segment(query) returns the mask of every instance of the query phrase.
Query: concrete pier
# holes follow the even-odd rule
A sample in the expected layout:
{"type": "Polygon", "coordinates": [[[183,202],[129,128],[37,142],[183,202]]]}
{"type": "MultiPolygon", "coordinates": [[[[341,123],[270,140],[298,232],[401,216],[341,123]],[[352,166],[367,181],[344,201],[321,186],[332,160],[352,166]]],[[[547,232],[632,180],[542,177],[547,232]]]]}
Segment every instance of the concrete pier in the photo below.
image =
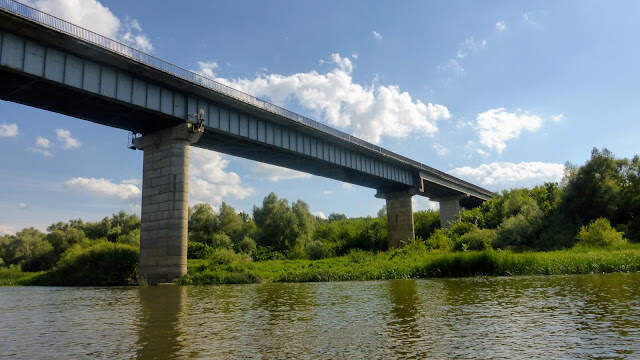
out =
{"type": "Polygon", "coordinates": [[[182,124],[134,139],[133,144],[136,148],[144,151],[140,243],[140,271],[141,283],[154,284],[169,282],[186,274],[187,266],[188,212],[188,191],[189,145],[199,141],[203,130],[198,130],[191,124],[182,124]]]}
{"type": "Polygon", "coordinates": [[[384,194],[379,193],[375,196],[386,199],[387,219],[388,241],[389,248],[396,248],[404,245],[415,238],[412,205],[412,193],[405,191],[403,192],[384,194]]]}
{"type": "Polygon", "coordinates": [[[452,222],[456,220],[458,213],[462,210],[460,203],[461,197],[451,197],[449,198],[444,198],[438,199],[440,206],[440,219],[442,228],[448,228],[452,222]]]}

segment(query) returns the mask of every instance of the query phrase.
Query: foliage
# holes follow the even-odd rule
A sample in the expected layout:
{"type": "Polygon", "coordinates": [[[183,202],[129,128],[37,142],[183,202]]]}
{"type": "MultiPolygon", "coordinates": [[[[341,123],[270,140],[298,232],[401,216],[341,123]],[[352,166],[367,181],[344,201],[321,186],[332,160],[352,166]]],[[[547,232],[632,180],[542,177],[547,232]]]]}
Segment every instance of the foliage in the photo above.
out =
{"type": "Polygon", "coordinates": [[[461,236],[460,241],[463,245],[465,249],[472,250],[488,250],[493,248],[493,244],[497,241],[497,231],[493,229],[480,229],[476,228],[461,236]]]}
{"type": "Polygon", "coordinates": [[[426,241],[427,248],[435,250],[450,251],[454,249],[455,244],[453,240],[447,235],[447,231],[440,229],[436,229],[426,241]]]}
{"type": "Polygon", "coordinates": [[[597,247],[618,246],[624,243],[623,234],[617,231],[611,227],[609,220],[602,218],[598,218],[588,225],[581,228],[577,236],[578,241],[577,245],[587,247],[597,247]]]}
{"type": "Polygon", "coordinates": [[[321,241],[316,240],[311,242],[305,247],[305,251],[309,258],[313,260],[316,260],[321,259],[327,257],[327,252],[324,245],[321,241]]]}
{"type": "Polygon", "coordinates": [[[416,238],[428,239],[433,232],[438,228],[440,228],[440,215],[439,211],[418,211],[413,214],[414,224],[414,229],[416,238]]]}

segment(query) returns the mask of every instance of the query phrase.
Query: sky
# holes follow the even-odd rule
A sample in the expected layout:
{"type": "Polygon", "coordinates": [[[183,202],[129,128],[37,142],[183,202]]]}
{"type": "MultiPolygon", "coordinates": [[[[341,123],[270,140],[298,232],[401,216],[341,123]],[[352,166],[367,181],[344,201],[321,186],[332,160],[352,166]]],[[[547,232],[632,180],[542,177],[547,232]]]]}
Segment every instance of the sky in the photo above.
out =
{"type": "MultiPolygon", "coordinates": [[[[620,157],[632,157],[637,151],[640,47],[636,46],[640,33],[637,21],[639,2],[553,1],[438,1],[329,1],[157,2],[153,1],[31,0],[28,4],[196,72],[382,146],[390,150],[495,191],[562,180],[565,163],[582,164],[589,158],[592,147],[607,148],[620,157]]],[[[78,218],[91,222],[121,210],[140,213],[142,152],[127,149],[127,132],[59,114],[0,100],[0,234],[12,233],[30,225],[42,230],[54,222],[78,218]]],[[[217,207],[223,201],[249,214],[270,191],[291,201],[301,199],[308,203],[312,212],[323,218],[333,212],[354,216],[375,215],[385,202],[374,197],[375,190],[263,164],[223,154],[192,148],[190,172],[190,203],[208,202],[217,207]]],[[[437,208],[437,204],[422,197],[414,197],[414,210],[437,208]]]]}

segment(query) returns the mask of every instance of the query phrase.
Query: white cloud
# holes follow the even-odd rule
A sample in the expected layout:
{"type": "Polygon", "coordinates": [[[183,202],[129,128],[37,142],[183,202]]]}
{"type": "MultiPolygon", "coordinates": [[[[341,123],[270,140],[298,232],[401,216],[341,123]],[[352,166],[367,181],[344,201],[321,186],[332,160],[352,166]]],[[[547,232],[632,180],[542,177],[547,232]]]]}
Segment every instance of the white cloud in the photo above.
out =
{"type": "Polygon", "coordinates": [[[313,175],[306,173],[286,168],[264,163],[259,163],[252,169],[252,177],[255,178],[275,182],[283,180],[286,180],[302,178],[311,178],[313,175]]]}
{"type": "Polygon", "coordinates": [[[459,47],[456,54],[457,58],[462,59],[466,57],[471,53],[475,52],[486,47],[488,41],[484,40],[477,40],[473,37],[469,37],[462,42],[459,47]]]}
{"type": "Polygon", "coordinates": [[[317,212],[312,212],[312,216],[313,215],[322,219],[327,219],[327,217],[324,212],[320,211],[315,211],[317,212]]]}
{"type": "Polygon", "coordinates": [[[26,209],[28,207],[26,203],[22,202],[20,202],[19,204],[18,202],[18,207],[21,209],[26,209]]]}
{"type": "Polygon", "coordinates": [[[44,156],[46,157],[50,157],[54,155],[48,150],[38,147],[27,147],[27,150],[32,152],[39,153],[44,156]]]}
{"type": "Polygon", "coordinates": [[[476,126],[478,133],[480,143],[490,149],[493,149],[500,153],[506,148],[506,141],[520,137],[521,131],[535,131],[539,129],[542,121],[540,117],[519,111],[515,113],[509,113],[503,108],[491,109],[485,112],[478,114],[476,121],[476,126]]]}
{"type": "Polygon", "coordinates": [[[39,136],[36,139],[36,143],[35,141],[36,146],[43,148],[50,148],[51,144],[51,142],[46,138],[39,136]]]}
{"type": "Polygon", "coordinates": [[[435,142],[433,146],[437,154],[442,157],[443,156],[447,155],[448,151],[448,149],[440,144],[435,142]]]}
{"type": "Polygon", "coordinates": [[[439,65],[438,68],[441,71],[450,72],[456,77],[462,77],[464,74],[464,68],[461,64],[457,59],[449,59],[446,63],[439,65]]]}
{"type": "Polygon", "coordinates": [[[565,120],[566,120],[566,116],[562,114],[558,114],[556,115],[552,115],[551,118],[553,122],[559,122],[565,120]]]}
{"type": "Polygon", "coordinates": [[[460,167],[449,171],[449,173],[474,183],[484,186],[489,186],[495,189],[501,189],[514,187],[531,186],[548,182],[560,182],[564,174],[564,165],[555,163],[535,162],[522,162],[518,163],[504,162],[494,162],[487,164],[483,164],[475,168],[471,167],[460,167]]]}
{"type": "Polygon", "coordinates": [[[0,235],[15,235],[15,229],[11,226],[4,225],[0,225],[0,235]]]}
{"type": "Polygon", "coordinates": [[[323,195],[327,196],[333,194],[333,191],[331,190],[323,190],[323,195]]]}
{"type": "Polygon", "coordinates": [[[342,189],[343,189],[348,191],[353,189],[354,188],[353,184],[347,183],[342,183],[341,185],[342,189]]]}
{"type": "Polygon", "coordinates": [[[140,197],[141,191],[137,185],[121,183],[120,184],[114,183],[109,180],[102,178],[91,178],[78,177],[67,180],[65,184],[68,188],[72,190],[85,192],[94,195],[117,198],[123,200],[136,199],[140,197]]]}
{"type": "Polygon", "coordinates": [[[142,184],[142,180],[139,178],[131,178],[133,179],[128,179],[122,180],[122,183],[125,184],[141,185],[142,184]]]}
{"type": "Polygon", "coordinates": [[[56,129],[56,133],[59,141],[60,141],[64,144],[62,144],[65,149],[71,149],[79,147],[81,143],[78,139],[74,138],[71,136],[71,132],[68,130],[60,129],[56,129]]]}
{"type": "Polygon", "coordinates": [[[383,36],[378,32],[374,30],[371,31],[373,32],[371,32],[373,36],[376,40],[382,40],[383,38],[383,36]]]}
{"type": "Polygon", "coordinates": [[[495,30],[499,32],[502,32],[506,30],[507,28],[507,27],[504,21],[497,21],[495,25],[495,30]]]}
{"type": "Polygon", "coordinates": [[[18,128],[17,124],[13,123],[9,124],[5,123],[1,123],[3,124],[0,124],[0,137],[14,137],[18,135],[18,128]]]}
{"type": "Polygon", "coordinates": [[[438,210],[439,208],[439,202],[429,200],[429,199],[423,196],[413,196],[412,199],[412,207],[414,212],[417,211],[434,210],[438,210]]]}
{"type": "Polygon", "coordinates": [[[353,82],[352,73],[353,65],[350,59],[332,53],[331,60],[336,66],[328,72],[323,74],[316,71],[286,75],[272,74],[259,76],[253,79],[229,79],[217,77],[215,80],[258,97],[264,97],[279,105],[285,105],[289,102],[294,101],[334,126],[342,128],[353,133],[354,135],[378,144],[384,136],[402,138],[411,133],[415,133],[430,136],[438,132],[437,121],[451,118],[447,107],[438,104],[426,103],[412,97],[408,92],[404,92],[394,85],[372,85],[368,87],[353,82]]]}
{"type": "Polygon", "coordinates": [[[532,25],[536,25],[536,21],[534,21],[532,12],[525,12],[521,14],[524,22],[529,24],[532,25]]]}
{"type": "Polygon", "coordinates": [[[212,78],[212,80],[215,76],[214,71],[218,66],[217,62],[213,61],[198,61],[197,63],[200,69],[199,71],[196,71],[205,77],[212,78]]]}
{"type": "Polygon", "coordinates": [[[190,200],[195,203],[202,202],[206,202],[216,204],[220,204],[223,199],[230,197],[237,199],[242,199],[251,195],[254,190],[249,186],[242,184],[240,176],[233,172],[224,170],[228,166],[229,160],[223,158],[221,154],[208,150],[192,147],[190,154],[189,194],[190,200]]]}
{"type": "Polygon", "coordinates": [[[93,0],[31,0],[26,3],[43,11],[61,18],[72,23],[110,38],[117,39],[141,50],[149,52],[154,49],[148,37],[144,34],[139,22],[135,19],[125,18],[124,22],[114,15],[109,8],[103,5],[99,1],[93,0]]]}

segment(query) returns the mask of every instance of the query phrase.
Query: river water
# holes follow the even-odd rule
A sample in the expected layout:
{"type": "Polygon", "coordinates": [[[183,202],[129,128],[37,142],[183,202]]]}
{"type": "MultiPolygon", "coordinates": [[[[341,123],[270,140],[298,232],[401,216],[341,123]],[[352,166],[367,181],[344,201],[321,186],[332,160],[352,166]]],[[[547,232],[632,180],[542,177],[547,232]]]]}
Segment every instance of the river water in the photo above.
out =
{"type": "Polygon", "coordinates": [[[0,359],[86,359],[245,358],[281,359],[410,358],[541,358],[550,359],[573,358],[640,358],[640,273],[577,276],[468,278],[460,279],[288,284],[265,284],[195,287],[162,286],[156,287],[102,288],[0,287],[0,359]]]}

